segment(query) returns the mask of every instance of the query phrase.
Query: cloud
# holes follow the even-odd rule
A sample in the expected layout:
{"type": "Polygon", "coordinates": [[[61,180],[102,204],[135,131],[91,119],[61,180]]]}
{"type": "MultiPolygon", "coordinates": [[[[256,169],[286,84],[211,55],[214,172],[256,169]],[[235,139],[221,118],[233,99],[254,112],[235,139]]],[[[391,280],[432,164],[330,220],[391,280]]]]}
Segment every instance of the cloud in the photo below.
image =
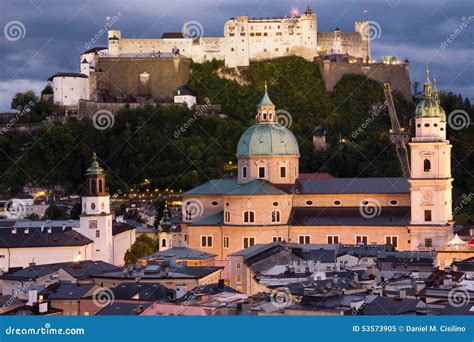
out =
{"type": "Polygon", "coordinates": [[[36,94],[39,95],[46,85],[46,81],[42,81],[27,79],[14,79],[16,80],[4,81],[0,81],[0,112],[11,112],[12,110],[10,107],[11,100],[16,93],[31,90],[35,91],[36,94]]]}

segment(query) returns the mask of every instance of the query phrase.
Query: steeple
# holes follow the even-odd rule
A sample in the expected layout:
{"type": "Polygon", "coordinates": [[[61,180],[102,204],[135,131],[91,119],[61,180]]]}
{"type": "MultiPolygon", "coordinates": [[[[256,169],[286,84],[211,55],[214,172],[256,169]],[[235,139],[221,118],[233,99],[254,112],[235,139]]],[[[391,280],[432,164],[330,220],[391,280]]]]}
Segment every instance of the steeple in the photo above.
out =
{"type": "Polygon", "coordinates": [[[268,94],[267,82],[265,80],[265,91],[264,95],[261,100],[257,106],[257,114],[256,121],[261,124],[264,123],[276,123],[275,105],[273,103],[270,98],[268,94]]]}
{"type": "Polygon", "coordinates": [[[106,196],[105,181],[105,174],[103,168],[101,168],[97,159],[95,151],[92,156],[92,161],[90,167],[86,171],[87,180],[86,191],[86,196],[106,196]]]}
{"type": "Polygon", "coordinates": [[[426,76],[424,84],[424,97],[427,98],[431,97],[432,86],[431,82],[429,78],[429,68],[427,64],[426,69],[426,76]]]}
{"type": "Polygon", "coordinates": [[[434,78],[433,83],[433,87],[432,92],[433,98],[436,102],[437,106],[438,105],[440,104],[439,99],[439,93],[438,91],[436,78],[434,78]]]}
{"type": "Polygon", "coordinates": [[[164,232],[168,232],[172,224],[171,222],[171,218],[170,213],[167,207],[167,205],[165,205],[165,209],[163,211],[163,216],[159,223],[160,231],[164,232]]]}

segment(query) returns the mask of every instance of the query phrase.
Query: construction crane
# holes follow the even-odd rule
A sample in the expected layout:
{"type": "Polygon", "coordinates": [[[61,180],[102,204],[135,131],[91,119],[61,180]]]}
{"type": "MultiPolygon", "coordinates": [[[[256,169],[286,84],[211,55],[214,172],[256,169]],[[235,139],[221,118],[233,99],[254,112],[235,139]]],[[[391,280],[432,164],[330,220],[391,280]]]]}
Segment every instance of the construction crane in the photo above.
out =
{"type": "Polygon", "coordinates": [[[386,82],[384,85],[384,93],[388,108],[388,110],[391,122],[390,138],[392,143],[395,145],[399,161],[402,168],[403,173],[405,177],[410,177],[410,167],[408,155],[407,145],[410,139],[410,133],[401,128],[398,120],[392,96],[390,83],[386,82]]]}

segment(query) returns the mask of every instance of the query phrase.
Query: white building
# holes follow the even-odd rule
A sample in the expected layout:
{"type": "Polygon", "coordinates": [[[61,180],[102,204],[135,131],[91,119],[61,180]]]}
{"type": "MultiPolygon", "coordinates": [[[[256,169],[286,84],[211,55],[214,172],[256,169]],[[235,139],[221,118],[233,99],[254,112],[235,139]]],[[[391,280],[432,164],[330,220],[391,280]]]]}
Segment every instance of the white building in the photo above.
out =
{"type": "Polygon", "coordinates": [[[370,59],[370,52],[368,36],[368,21],[355,21],[355,32],[342,33],[338,28],[335,32],[317,32],[317,15],[309,7],[306,11],[294,17],[262,18],[250,18],[246,16],[240,16],[227,20],[224,25],[224,37],[201,37],[202,32],[193,33],[200,30],[199,25],[190,24],[183,27],[183,32],[174,32],[166,33],[160,38],[123,38],[120,30],[108,30],[108,54],[112,56],[119,56],[123,54],[154,53],[177,51],[181,54],[199,63],[213,59],[224,60],[227,67],[248,66],[250,61],[268,59],[287,56],[300,56],[308,60],[313,60],[317,55],[330,53],[336,45],[338,53],[346,53],[355,58],[370,59]]]}
{"type": "Polygon", "coordinates": [[[191,91],[185,88],[181,88],[177,89],[175,94],[174,97],[174,103],[177,104],[186,104],[189,109],[191,109],[195,104],[196,106],[197,102],[196,98],[191,92],[191,91]]]}
{"type": "Polygon", "coordinates": [[[104,170],[100,166],[94,153],[93,161],[87,172],[88,177],[85,194],[82,198],[83,209],[80,220],[56,221],[23,221],[19,223],[8,221],[0,222],[0,269],[5,272],[14,267],[27,267],[30,263],[43,264],[89,260],[102,261],[116,265],[124,265],[124,256],[135,240],[135,229],[127,225],[112,222],[112,215],[110,209],[110,198],[106,190],[104,170]]]}
{"type": "Polygon", "coordinates": [[[79,104],[79,100],[83,99],[88,100],[90,97],[89,70],[89,64],[86,65],[82,63],[81,66],[81,73],[69,73],[61,72],[54,75],[49,78],[48,81],[51,85],[53,89],[53,102],[58,105],[67,106],[76,106],[79,104]]]}

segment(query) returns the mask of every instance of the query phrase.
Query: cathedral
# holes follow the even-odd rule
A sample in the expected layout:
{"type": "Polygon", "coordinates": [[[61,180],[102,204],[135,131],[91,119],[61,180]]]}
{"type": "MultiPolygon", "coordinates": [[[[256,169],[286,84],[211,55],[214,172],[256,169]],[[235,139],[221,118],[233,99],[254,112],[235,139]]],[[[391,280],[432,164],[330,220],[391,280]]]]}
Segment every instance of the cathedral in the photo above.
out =
{"type": "Polygon", "coordinates": [[[388,244],[401,251],[414,250],[425,250],[444,245],[452,238],[452,215],[450,151],[452,147],[446,137],[446,115],[440,105],[436,85],[431,82],[427,71],[423,97],[416,107],[415,134],[410,143],[411,159],[411,174],[409,178],[335,178],[328,174],[299,172],[299,148],[296,138],[289,129],[278,124],[275,106],[268,94],[266,87],[263,97],[257,107],[256,122],[243,133],[238,143],[236,154],[238,161],[238,176],[211,180],[185,193],[183,197],[183,221],[177,230],[160,232],[160,237],[167,246],[180,245],[215,254],[222,260],[232,253],[254,245],[282,241],[305,244],[388,244]]]}

